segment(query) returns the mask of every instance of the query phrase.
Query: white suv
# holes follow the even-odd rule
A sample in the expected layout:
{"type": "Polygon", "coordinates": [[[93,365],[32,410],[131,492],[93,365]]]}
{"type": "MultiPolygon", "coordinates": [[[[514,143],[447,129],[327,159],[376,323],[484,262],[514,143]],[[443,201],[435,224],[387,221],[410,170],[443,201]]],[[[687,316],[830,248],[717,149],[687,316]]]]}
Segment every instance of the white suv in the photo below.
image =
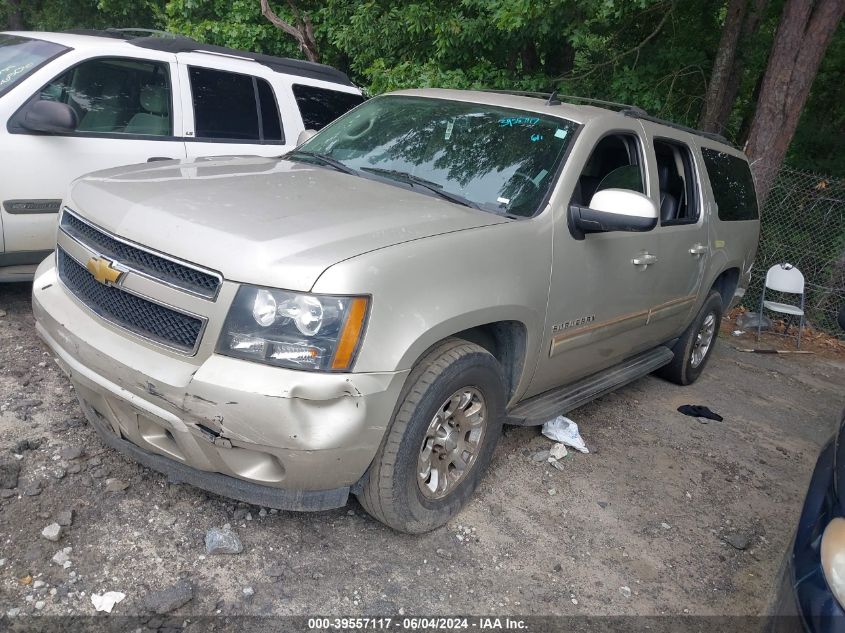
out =
{"type": "Polygon", "coordinates": [[[318,129],[364,100],[359,89],[341,72],[329,66],[205,45],[186,38],[149,36],[129,39],[118,31],[88,33],[0,32],[0,281],[30,280],[37,264],[52,251],[55,241],[56,216],[69,182],[95,170],[148,161],[227,155],[279,156],[293,147],[303,129],[318,129]]]}

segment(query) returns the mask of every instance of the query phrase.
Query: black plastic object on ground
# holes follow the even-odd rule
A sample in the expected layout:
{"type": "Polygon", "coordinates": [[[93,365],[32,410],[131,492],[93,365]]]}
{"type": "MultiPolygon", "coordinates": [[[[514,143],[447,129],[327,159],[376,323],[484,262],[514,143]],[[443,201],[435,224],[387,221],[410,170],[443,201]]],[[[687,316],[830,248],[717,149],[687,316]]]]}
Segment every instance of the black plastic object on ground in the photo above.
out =
{"type": "Polygon", "coordinates": [[[714,412],[705,406],[699,405],[682,405],[677,410],[681,413],[693,417],[701,417],[717,421],[723,421],[723,417],[714,412]]]}

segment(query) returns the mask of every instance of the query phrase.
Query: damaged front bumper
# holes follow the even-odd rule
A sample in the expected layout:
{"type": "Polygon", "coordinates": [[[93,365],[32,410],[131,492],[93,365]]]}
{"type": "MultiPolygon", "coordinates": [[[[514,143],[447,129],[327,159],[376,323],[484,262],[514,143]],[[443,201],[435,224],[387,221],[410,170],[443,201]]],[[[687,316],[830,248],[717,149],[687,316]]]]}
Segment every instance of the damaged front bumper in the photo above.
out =
{"type": "Polygon", "coordinates": [[[318,510],[344,506],[349,493],[365,474],[378,449],[408,372],[332,374],[289,370],[211,354],[203,359],[181,355],[156,347],[121,330],[94,315],[72,297],[58,280],[52,257],[38,268],[33,289],[33,307],[37,330],[73,384],[85,414],[106,443],[151,468],[167,473],[170,477],[219,494],[263,506],[289,510],[318,510]]]}

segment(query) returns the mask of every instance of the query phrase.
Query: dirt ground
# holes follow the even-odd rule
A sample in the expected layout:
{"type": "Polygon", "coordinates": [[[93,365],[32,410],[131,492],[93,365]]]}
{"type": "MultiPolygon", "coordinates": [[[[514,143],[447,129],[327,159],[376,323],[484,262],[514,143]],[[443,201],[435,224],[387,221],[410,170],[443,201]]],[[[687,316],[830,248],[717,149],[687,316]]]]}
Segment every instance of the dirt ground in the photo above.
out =
{"type": "Polygon", "coordinates": [[[794,526],[819,447],[831,436],[837,414],[845,404],[845,358],[838,354],[777,356],[737,352],[733,346],[750,347],[751,337],[722,336],[704,377],[685,389],[650,376],[573,413],[591,453],[570,453],[561,472],[530,457],[551,444],[537,429],[507,429],[487,475],[471,503],[447,526],[424,536],[399,535],[368,517],[353,498],[345,509],[313,514],[267,512],[175,484],[105,448],[80,412],[71,387],[35,334],[27,285],[0,285],[0,465],[15,462],[21,467],[17,488],[0,494],[0,613],[94,614],[91,595],[115,590],[127,595],[112,612],[123,615],[149,612],[149,593],[188,580],[193,587],[192,599],[172,613],[179,615],[244,614],[590,614],[758,614],[764,610],[794,526]],[[205,531],[229,523],[245,544],[242,554],[206,556],[205,531]],[[723,416],[725,421],[704,423],[675,411],[682,404],[704,404],[723,416]],[[71,509],[74,515],[57,543],[46,539],[41,530],[71,509]],[[70,565],[51,561],[62,550],[70,565]]]}

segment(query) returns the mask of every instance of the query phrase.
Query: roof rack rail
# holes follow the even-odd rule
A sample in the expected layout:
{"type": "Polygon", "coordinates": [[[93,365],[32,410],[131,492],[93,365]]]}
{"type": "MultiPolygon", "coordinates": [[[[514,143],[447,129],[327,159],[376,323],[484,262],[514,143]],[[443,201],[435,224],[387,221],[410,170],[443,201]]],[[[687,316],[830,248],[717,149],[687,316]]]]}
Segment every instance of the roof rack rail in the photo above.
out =
{"type": "Polygon", "coordinates": [[[518,96],[524,96],[548,99],[555,93],[543,92],[525,91],[517,90],[495,89],[483,89],[480,91],[484,92],[502,94],[508,94],[518,96]]]}
{"type": "Polygon", "coordinates": [[[256,62],[278,72],[352,87],[356,86],[345,73],[331,66],[307,61],[280,57],[229,48],[200,42],[189,37],[164,31],[139,28],[125,28],[117,29],[109,28],[104,30],[88,29],[76,29],[64,31],[71,34],[96,36],[127,40],[129,44],[137,47],[171,53],[199,52],[240,58],[256,62]]]}
{"type": "Polygon", "coordinates": [[[610,101],[579,96],[558,94],[555,90],[552,93],[494,89],[484,89],[485,92],[518,95],[547,99],[547,105],[556,105],[562,102],[580,102],[588,104],[617,109],[622,115],[647,121],[667,126],[677,130],[700,136],[733,147],[737,147],[722,135],[696,129],[650,115],[643,109],[636,106],[610,101]]]}
{"type": "Polygon", "coordinates": [[[138,37],[159,37],[169,39],[175,39],[179,35],[174,33],[162,30],[145,28],[110,28],[106,30],[110,32],[115,32],[120,34],[124,34],[129,37],[137,36],[138,37]]]}
{"type": "Polygon", "coordinates": [[[704,131],[653,116],[649,115],[639,108],[622,110],[620,113],[626,116],[664,125],[671,128],[699,136],[734,147],[735,147],[727,138],[719,134],[704,131]]]}
{"type": "Polygon", "coordinates": [[[557,105],[564,101],[571,102],[580,102],[598,105],[608,108],[615,108],[621,110],[636,110],[646,114],[644,110],[632,105],[609,101],[579,96],[559,94],[556,89],[551,92],[540,92],[498,89],[484,89],[481,91],[493,93],[508,94],[519,96],[526,96],[547,99],[547,105],[557,105]]]}
{"type": "Polygon", "coordinates": [[[202,43],[182,35],[171,38],[153,37],[143,37],[131,40],[130,44],[138,47],[172,53],[196,52],[239,57],[256,62],[278,72],[300,76],[353,87],[355,85],[345,73],[331,66],[318,63],[274,56],[229,48],[222,46],[202,43]]]}
{"type": "Polygon", "coordinates": [[[87,35],[129,40],[137,38],[152,37],[157,37],[167,39],[175,39],[180,35],[169,32],[160,30],[145,28],[106,28],[104,29],[70,29],[63,32],[78,35],[87,35]]]}
{"type": "Polygon", "coordinates": [[[557,98],[566,101],[571,101],[582,102],[591,105],[597,105],[608,108],[615,108],[621,111],[628,110],[638,111],[644,114],[648,114],[642,109],[633,105],[599,99],[570,95],[564,95],[558,94],[557,98]]]}

